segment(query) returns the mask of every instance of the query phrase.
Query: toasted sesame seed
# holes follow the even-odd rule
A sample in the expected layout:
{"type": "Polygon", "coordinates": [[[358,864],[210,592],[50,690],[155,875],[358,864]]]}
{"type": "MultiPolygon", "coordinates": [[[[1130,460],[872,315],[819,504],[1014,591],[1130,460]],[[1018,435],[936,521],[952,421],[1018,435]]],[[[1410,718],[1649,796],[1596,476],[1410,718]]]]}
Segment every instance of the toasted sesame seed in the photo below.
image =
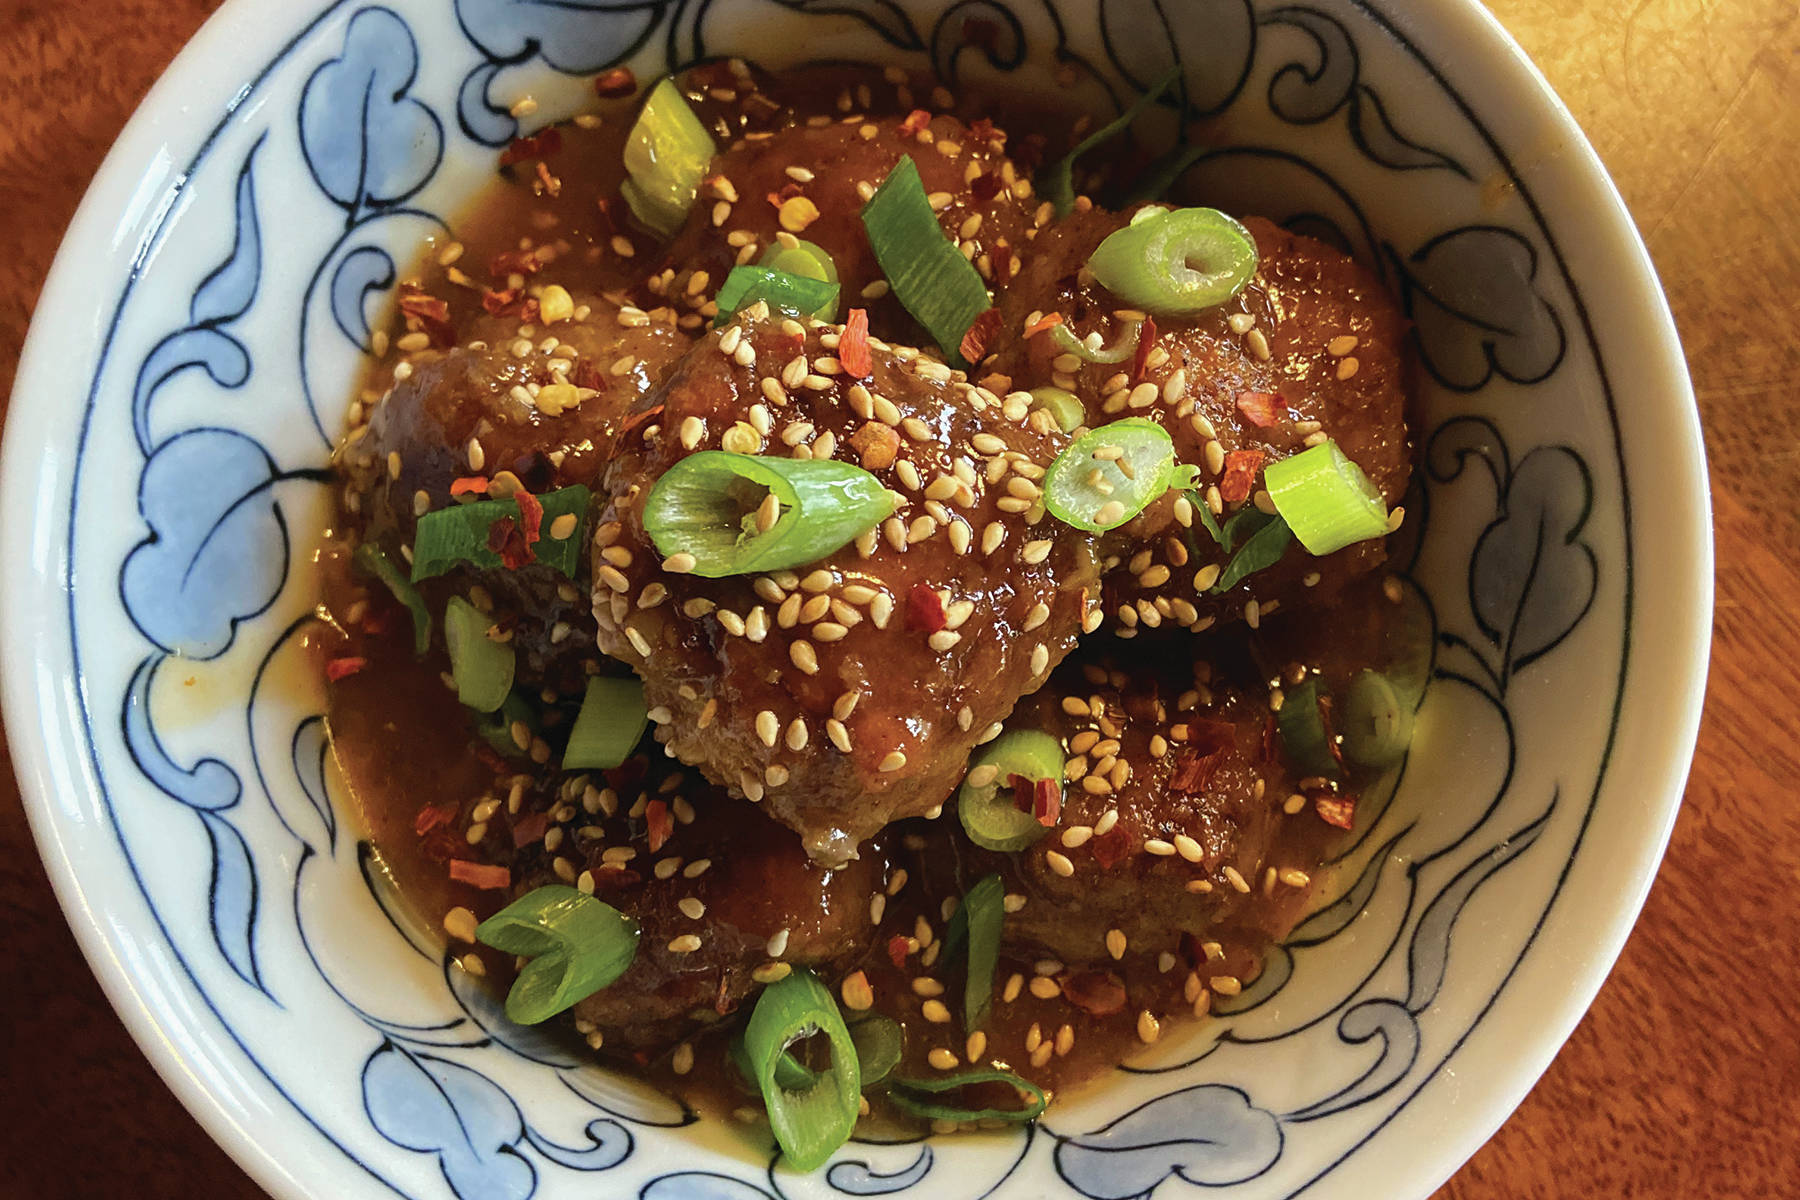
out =
{"type": "Polygon", "coordinates": [[[961,1064],[957,1055],[951,1050],[941,1047],[936,1047],[929,1051],[927,1058],[929,1063],[933,1068],[943,1071],[953,1070],[961,1064]]]}
{"type": "Polygon", "coordinates": [[[472,944],[476,942],[476,930],[477,922],[471,910],[462,906],[457,906],[450,909],[443,918],[443,927],[450,936],[460,941],[472,944]]]}
{"type": "Polygon", "coordinates": [[[1161,1024],[1158,1018],[1147,1010],[1141,1010],[1136,1021],[1136,1030],[1139,1040],[1146,1045],[1152,1044],[1158,1040],[1161,1030],[1161,1024]]]}
{"type": "Polygon", "coordinates": [[[927,999],[921,1006],[921,1013],[927,1021],[936,1024],[950,1023],[951,1015],[945,1004],[940,999],[927,999]]]}
{"type": "Polygon", "coordinates": [[[667,948],[671,953],[684,954],[695,952],[700,949],[702,942],[698,935],[689,933],[681,935],[669,941],[667,948]]]}
{"type": "Polygon", "coordinates": [[[899,750],[889,752],[880,762],[878,769],[881,773],[890,773],[900,770],[906,766],[907,760],[905,753],[899,750]]]}
{"type": "Polygon", "coordinates": [[[1104,941],[1108,953],[1116,961],[1122,959],[1127,947],[1127,937],[1121,929],[1113,928],[1106,933],[1104,941]]]}
{"type": "Polygon", "coordinates": [[[840,990],[845,1006],[854,1011],[867,1011],[874,1004],[874,992],[865,972],[859,970],[844,978],[840,990]]]}
{"type": "Polygon", "coordinates": [[[1173,856],[1176,852],[1175,847],[1168,841],[1158,838],[1152,838],[1145,841],[1143,848],[1147,853],[1161,857],[1173,856]]]}
{"type": "Polygon", "coordinates": [[[765,946],[765,953],[771,958],[780,959],[786,952],[790,936],[790,930],[785,928],[770,937],[765,946]]]}
{"type": "Polygon", "coordinates": [[[1073,863],[1065,856],[1055,851],[1047,851],[1045,857],[1048,864],[1054,873],[1064,878],[1071,877],[1074,873],[1073,863]]]}
{"type": "Polygon", "coordinates": [[[810,642],[803,640],[797,640],[790,644],[790,659],[795,667],[808,675],[818,674],[819,668],[816,652],[810,642]]]}
{"type": "Polygon", "coordinates": [[[1037,975],[1032,978],[1027,986],[1032,995],[1040,999],[1053,999],[1061,994],[1060,986],[1054,977],[1043,975],[1037,975]]]}
{"type": "Polygon", "coordinates": [[[1241,893],[1247,894],[1251,889],[1249,885],[1240,872],[1233,866],[1227,865],[1222,868],[1222,872],[1226,879],[1233,889],[1241,893]]]}

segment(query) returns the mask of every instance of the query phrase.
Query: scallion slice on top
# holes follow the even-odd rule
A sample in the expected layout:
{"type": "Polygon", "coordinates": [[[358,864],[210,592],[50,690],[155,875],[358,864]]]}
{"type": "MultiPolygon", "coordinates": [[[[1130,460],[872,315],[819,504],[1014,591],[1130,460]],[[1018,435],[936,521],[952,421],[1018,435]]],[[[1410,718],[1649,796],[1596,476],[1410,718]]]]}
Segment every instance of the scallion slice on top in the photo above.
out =
{"type": "Polygon", "coordinates": [[[684,221],[715,152],[714,142],[673,81],[665,77],[652,88],[628,136],[622,157],[629,176],[620,188],[633,214],[645,225],[665,237],[674,233],[684,221]]]}
{"type": "MultiPolygon", "coordinates": [[[[518,526],[523,518],[517,499],[466,502],[428,512],[418,520],[413,548],[411,579],[414,583],[443,574],[464,564],[484,569],[500,569],[506,565],[502,554],[491,548],[496,522],[505,520],[518,526]]],[[[577,483],[536,497],[541,509],[537,540],[529,544],[532,560],[573,579],[589,544],[580,532],[591,505],[590,489],[577,483]],[[572,513],[576,521],[560,536],[556,535],[566,527],[558,519],[572,513]]]]}
{"type": "Polygon", "coordinates": [[[1000,874],[989,874],[976,882],[963,897],[946,928],[942,958],[948,960],[966,946],[967,966],[964,996],[964,1030],[972,1034],[984,1024],[991,1006],[994,979],[998,963],[1004,915],[1004,886],[1000,874]]]}
{"type": "Polygon", "coordinates": [[[780,241],[770,247],[759,259],[758,265],[793,276],[832,285],[831,299],[808,314],[822,321],[831,322],[836,320],[839,277],[835,262],[829,253],[815,243],[801,239],[794,239],[795,243],[792,247],[780,241]]]}
{"type": "Polygon", "coordinates": [[[1293,539],[1291,531],[1280,517],[1266,514],[1249,505],[1227,521],[1224,530],[1228,540],[1242,538],[1210,590],[1216,593],[1227,591],[1252,574],[1275,565],[1282,558],[1293,539]]]}
{"type": "Polygon", "coordinates": [[[1181,208],[1140,219],[1106,237],[1090,256],[1087,266],[1098,282],[1130,305],[1156,315],[1191,315],[1224,303],[1241,291],[1255,274],[1259,261],[1255,240],[1243,225],[1225,214],[1211,208],[1181,208]]]}
{"type": "Polygon", "coordinates": [[[413,620],[415,653],[422,656],[429,650],[433,625],[431,614],[418,590],[396,564],[373,542],[363,542],[357,547],[352,560],[359,569],[379,580],[409,611],[413,620]]]}
{"type": "Polygon", "coordinates": [[[638,923],[598,899],[565,885],[544,885],[522,897],[476,927],[477,940],[505,953],[532,958],[516,978],[505,1003],[508,1017],[518,1024],[535,1024],[565,1010],[617,980],[633,962],[639,936],[638,923]]]}
{"type": "Polygon", "coordinates": [[[918,1079],[896,1079],[890,1082],[889,1097],[902,1110],[920,1118],[971,1121],[994,1119],[1021,1123],[1033,1120],[1045,1110],[1048,1102],[1043,1090],[1021,1076],[999,1070],[977,1070],[940,1078],[918,1079]],[[1021,1107],[1002,1108],[978,1102],[951,1103],[936,1097],[1001,1083],[1013,1089],[1013,1100],[1025,1098],[1021,1107]]]}
{"type": "Polygon", "coordinates": [[[744,1057],[767,1108],[771,1128],[789,1163],[799,1171],[811,1171],[824,1163],[851,1136],[861,1103],[861,1073],[858,1052],[831,993],[810,971],[797,970],[763,990],[744,1030],[744,1057]],[[831,1064],[816,1074],[805,1088],[785,1087],[777,1074],[791,1046],[815,1035],[823,1035],[829,1044],[831,1064]]]}
{"type": "Polygon", "coordinates": [[[1099,349],[1091,347],[1071,331],[1065,322],[1050,327],[1049,335],[1060,350],[1073,355],[1085,362],[1096,364],[1114,364],[1126,361],[1136,353],[1141,335],[1141,322],[1132,321],[1113,346],[1099,349]]]}
{"type": "Polygon", "coordinates": [[[992,305],[986,287],[976,269],[944,235],[926,194],[915,162],[904,155],[862,209],[862,222],[878,262],[896,297],[937,343],[949,361],[961,365],[959,349],[974,320],[992,305]]]}
{"type": "Polygon", "coordinates": [[[1056,737],[1039,730],[1009,731],[976,752],[957,796],[958,817],[973,843],[988,850],[1013,851],[1024,849],[1042,837],[1050,827],[1037,819],[1035,802],[1022,810],[1015,801],[1018,781],[1022,781],[1035,793],[1040,786],[1052,789],[1059,808],[1062,793],[1064,760],[1062,744],[1056,737]]]}
{"type": "Polygon", "coordinates": [[[718,311],[713,323],[715,328],[726,325],[736,313],[759,301],[766,302],[771,310],[798,316],[817,316],[823,319],[835,311],[839,287],[835,281],[827,282],[763,266],[736,266],[731,269],[715,297],[718,311]]]}
{"type": "Polygon", "coordinates": [[[1382,537],[1388,532],[1388,512],[1383,497],[1359,466],[1345,455],[1335,441],[1329,440],[1264,468],[1264,484],[1279,513],[1309,554],[1325,555],[1360,541],[1382,537]]]}
{"type": "Polygon", "coordinates": [[[1066,524],[1090,532],[1104,532],[1126,523],[1169,488],[1175,465],[1172,437],[1160,425],[1143,418],[1127,418],[1081,434],[1051,462],[1043,482],[1044,503],[1051,513],[1066,524]]]}
{"type": "Polygon", "coordinates": [[[1325,724],[1321,702],[1325,693],[1317,676],[1308,676],[1304,681],[1285,690],[1281,707],[1276,714],[1277,727],[1283,747],[1294,766],[1304,774],[1334,779],[1340,776],[1341,768],[1332,747],[1332,736],[1325,724]]]}
{"type": "Polygon", "coordinates": [[[1037,181],[1037,190],[1053,204],[1058,218],[1067,216],[1074,206],[1073,169],[1078,159],[1124,131],[1180,77],[1178,66],[1152,86],[1113,121],[1097,130],[1078,144],[1066,155],[1041,173],[1037,181]]]}
{"type": "Polygon", "coordinates": [[[452,596],[447,602],[444,621],[446,642],[454,681],[460,702],[478,712],[493,712],[501,707],[512,688],[515,671],[515,650],[510,642],[497,642],[486,636],[494,621],[464,597],[452,596]]]}
{"type": "Polygon", "coordinates": [[[1346,758],[1365,767],[1384,769],[1398,762],[1408,748],[1412,734],[1413,714],[1392,681],[1381,672],[1365,669],[1353,678],[1345,694],[1341,711],[1342,727],[1342,749],[1346,758]]]}
{"type": "Polygon", "coordinates": [[[857,466],[833,460],[801,460],[702,450],[676,462],[656,481],[644,505],[643,525],[663,557],[684,553],[695,559],[690,573],[710,578],[794,568],[815,562],[836,551],[892,514],[893,497],[873,475],[857,466]]]}
{"type": "Polygon", "coordinates": [[[565,770],[614,769],[628,758],[640,739],[648,722],[647,708],[641,682],[635,678],[595,677],[588,680],[582,704],[573,723],[562,761],[565,770]]]}

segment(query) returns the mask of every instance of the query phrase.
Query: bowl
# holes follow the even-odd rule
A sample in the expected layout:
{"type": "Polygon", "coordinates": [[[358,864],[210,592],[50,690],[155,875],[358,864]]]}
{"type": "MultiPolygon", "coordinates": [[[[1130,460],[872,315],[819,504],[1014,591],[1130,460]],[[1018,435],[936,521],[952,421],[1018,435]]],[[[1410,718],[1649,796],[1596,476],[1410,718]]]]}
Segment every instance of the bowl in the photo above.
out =
{"type": "Polygon", "coordinates": [[[114,1005],[171,1087],[254,1178],[276,1195],[462,1197],[1143,1196],[1173,1179],[1239,1196],[1428,1194],[1507,1117],[1570,1032],[1612,964],[1651,881],[1678,804],[1697,725],[1711,616],[1707,486],[1695,409],[1670,316],[1630,219],[1579,131],[1517,48],[1473,0],[1195,0],[1176,11],[1148,0],[734,0],[730,3],[488,0],[275,4],[230,0],[182,53],[121,137],[79,210],[38,307],[5,430],[4,484],[29,515],[4,529],[4,715],[32,824],[67,915],[114,1005]],[[996,1133],[845,1145],[828,1168],[802,1177],[776,1163],[767,1133],[584,1062],[556,1040],[511,1025],[384,887],[327,755],[319,694],[295,638],[312,602],[307,556],[329,516],[326,462],[380,305],[421,239],[446,229],[518,128],[516,102],[531,96],[543,116],[575,110],[598,71],[627,62],[643,77],[721,53],[779,66],[821,60],[931,67],[954,86],[1032,90],[1065,105],[1110,112],[1177,64],[1184,115],[1206,138],[1183,186],[1223,206],[1269,215],[1355,252],[1381,273],[1414,320],[1421,375],[1417,472],[1398,580],[1433,623],[1435,660],[1413,754],[1338,861],[1316,910],[1231,1007],[1060,1103],[1037,1125],[996,1133]]]}

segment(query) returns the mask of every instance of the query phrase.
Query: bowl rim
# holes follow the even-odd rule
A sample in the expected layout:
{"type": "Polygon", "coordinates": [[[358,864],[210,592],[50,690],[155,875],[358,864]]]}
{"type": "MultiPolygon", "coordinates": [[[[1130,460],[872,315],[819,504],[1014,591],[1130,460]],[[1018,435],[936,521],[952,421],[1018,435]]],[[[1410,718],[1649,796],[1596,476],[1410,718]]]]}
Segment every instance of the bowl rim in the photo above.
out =
{"type": "MultiPolygon", "coordinates": [[[[132,920],[96,907],[67,846],[53,796],[85,781],[92,745],[62,738],[48,696],[81,683],[42,675],[35,651],[45,637],[60,638],[60,606],[40,604],[47,590],[74,596],[65,544],[58,533],[59,502],[70,490],[75,463],[43,451],[66,426],[66,410],[26,403],[27,395],[56,395],[60,356],[52,326],[94,309],[81,272],[90,256],[114,266],[131,260],[123,233],[154,233],[162,214],[145,201],[163,195],[181,174],[170,151],[205,152],[191,144],[200,122],[223,123],[257,92],[216,63],[262,62],[262,72],[352,1],[328,0],[296,27],[268,20],[258,0],[227,0],[181,49],[127,121],[89,185],[58,250],[35,308],[22,352],[0,448],[0,480],[14,494],[32,494],[32,519],[0,528],[0,555],[18,566],[0,586],[0,705],[27,818],[59,903],[96,978],[140,1050],[204,1130],[267,1192],[296,1199],[312,1194],[305,1179],[245,1123],[243,1108],[203,1071],[212,1048],[185,1040],[173,1013],[144,992],[122,951],[132,920]]],[[[1552,172],[1575,193],[1565,204],[1592,216],[1600,256],[1627,269],[1616,285],[1639,300],[1632,315],[1655,360],[1649,372],[1667,385],[1659,418],[1675,427],[1662,444],[1678,465],[1685,494],[1700,497],[1680,526],[1656,531],[1693,570],[1658,589],[1680,629],[1681,641],[1662,644],[1666,696],[1659,760],[1647,773],[1661,781],[1635,845],[1635,859],[1605,913],[1590,914],[1586,959],[1572,966],[1559,995],[1538,998],[1539,1029],[1513,1071],[1478,1099],[1451,1143],[1401,1165],[1386,1164],[1388,1184],[1405,1180],[1422,1197],[1444,1182],[1508,1119],[1567,1040],[1612,969],[1652,885],[1679,810],[1698,732],[1710,651],[1714,553],[1710,494],[1698,411],[1671,312],[1646,249],[1619,192],[1572,115],[1513,37],[1478,0],[1411,0],[1404,20],[1389,16],[1372,0],[1349,1],[1407,48],[1461,106],[1467,104],[1414,42],[1420,27],[1466,46],[1458,55],[1491,61],[1506,92],[1518,92],[1567,144],[1552,172]]],[[[1344,1156],[1419,1109],[1410,1101],[1443,1078],[1439,1070],[1344,1156]]],[[[1620,696],[1632,681],[1629,628],[1646,593],[1627,586],[1627,647],[1620,696]]],[[[1506,994],[1522,957],[1457,1048],[1506,994]]],[[[1628,504],[1624,524],[1628,544],[1639,533],[1628,504]]],[[[1521,180],[1520,188],[1539,223],[1546,220],[1521,180]]],[[[1492,143],[1485,124],[1471,111],[1470,119],[1492,143]]]]}

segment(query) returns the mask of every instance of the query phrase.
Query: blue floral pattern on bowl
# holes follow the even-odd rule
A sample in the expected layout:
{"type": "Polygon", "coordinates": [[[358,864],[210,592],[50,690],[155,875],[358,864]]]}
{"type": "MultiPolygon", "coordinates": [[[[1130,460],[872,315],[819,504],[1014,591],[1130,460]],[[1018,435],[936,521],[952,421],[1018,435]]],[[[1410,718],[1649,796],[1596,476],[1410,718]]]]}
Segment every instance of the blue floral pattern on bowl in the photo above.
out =
{"type": "Polygon", "coordinates": [[[1376,8],[1346,0],[1294,4],[1194,0],[1179,11],[1151,0],[855,0],[710,3],[705,0],[401,0],[329,5],[265,65],[198,149],[133,278],[121,280],[112,331],[92,382],[69,531],[71,636],[90,740],[119,854],[195,996],[257,1074],[378,1192],[469,1200],[587,1195],[710,1197],[1065,1195],[1124,1200],[1177,1181],[1237,1196],[1287,1196],[1308,1188],[1364,1149],[1448,1064],[1510,981],[1552,906],[1599,793],[1625,661],[1630,566],[1622,456],[1599,353],[1558,247],[1500,147],[1435,69],[1376,8]],[[531,93],[548,113],[575,108],[592,73],[629,62],[643,77],[727,51],[779,66],[812,59],[930,66],[955,85],[1049,88],[1074,108],[1113,110],[1175,66],[1181,83],[1162,111],[1166,172],[1191,194],[1277,218],[1359,254],[1404,298],[1428,381],[1398,582],[1435,629],[1433,681],[1419,714],[1422,752],[1364,804],[1329,891],[1260,978],[1193,1034],[1175,1037],[1019,1131],[891,1144],[854,1141],[810,1178],[782,1169],[765,1130],[709,1115],[583,1060],[546,1033],[514,1027],[385,887],[329,758],[321,703],[296,645],[313,600],[304,560],[329,511],[329,450],[392,285],[423,240],[446,235],[501,144],[520,132],[514,101],[531,93]],[[1587,753],[1548,756],[1540,701],[1581,663],[1587,753]],[[74,598],[113,586],[132,633],[74,598]],[[118,463],[129,463],[134,515],[118,520],[118,463]],[[1484,930],[1500,905],[1537,916],[1484,930]],[[1178,130],[1204,117],[1209,141],[1184,145],[1178,130]],[[1416,119],[1406,100],[1430,94],[1429,120],[1416,119]]]}

